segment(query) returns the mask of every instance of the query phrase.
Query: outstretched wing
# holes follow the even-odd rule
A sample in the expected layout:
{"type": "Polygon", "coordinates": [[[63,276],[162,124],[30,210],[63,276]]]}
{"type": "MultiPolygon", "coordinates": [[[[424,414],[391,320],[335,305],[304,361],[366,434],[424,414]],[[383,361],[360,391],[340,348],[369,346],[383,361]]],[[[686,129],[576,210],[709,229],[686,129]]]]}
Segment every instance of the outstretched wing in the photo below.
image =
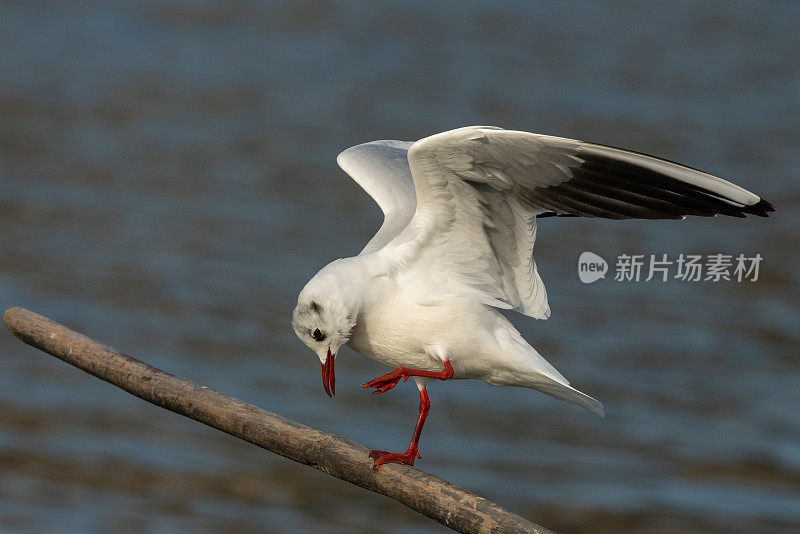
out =
{"type": "Polygon", "coordinates": [[[531,255],[536,231],[536,216],[549,213],[618,219],[629,218],[682,218],[686,215],[710,216],[720,214],[743,217],[747,214],[766,216],[775,209],[756,195],[720,178],[665,160],[625,150],[563,138],[484,127],[468,127],[441,133],[418,141],[407,152],[417,198],[417,211],[409,225],[385,250],[396,262],[410,270],[423,266],[427,273],[440,273],[436,282],[457,292],[473,292],[488,304],[517,310],[537,318],[549,317],[546,294],[531,255]]]}
{"type": "Polygon", "coordinates": [[[341,153],[337,158],[338,165],[359,184],[378,204],[384,214],[384,221],[379,230],[363,249],[361,254],[372,252],[381,248],[403,230],[413,217],[416,207],[416,199],[412,177],[407,158],[407,152],[413,142],[389,140],[379,140],[351,147],[341,153]]]}

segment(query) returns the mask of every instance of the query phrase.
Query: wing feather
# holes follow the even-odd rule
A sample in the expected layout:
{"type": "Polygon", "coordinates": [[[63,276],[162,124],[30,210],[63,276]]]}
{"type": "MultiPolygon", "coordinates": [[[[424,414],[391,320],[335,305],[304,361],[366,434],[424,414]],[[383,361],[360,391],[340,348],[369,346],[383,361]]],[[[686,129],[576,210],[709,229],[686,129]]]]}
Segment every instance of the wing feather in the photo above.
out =
{"type": "Polygon", "coordinates": [[[407,157],[407,152],[413,142],[389,140],[381,140],[362,144],[349,148],[337,156],[338,165],[375,200],[384,214],[384,222],[378,231],[361,252],[365,254],[379,250],[401,232],[413,217],[416,207],[416,195],[407,157]]]}
{"type": "Polygon", "coordinates": [[[540,319],[550,315],[546,292],[532,257],[538,215],[550,214],[610,218],[680,219],[687,215],[710,216],[720,214],[743,217],[747,214],[766,216],[775,209],[767,202],[739,186],[700,171],[662,159],[620,149],[563,138],[485,127],[468,127],[437,134],[405,147],[416,198],[416,212],[403,230],[385,248],[385,254],[408,269],[421,268],[437,287],[459,294],[473,294],[489,305],[514,309],[540,319]]]}

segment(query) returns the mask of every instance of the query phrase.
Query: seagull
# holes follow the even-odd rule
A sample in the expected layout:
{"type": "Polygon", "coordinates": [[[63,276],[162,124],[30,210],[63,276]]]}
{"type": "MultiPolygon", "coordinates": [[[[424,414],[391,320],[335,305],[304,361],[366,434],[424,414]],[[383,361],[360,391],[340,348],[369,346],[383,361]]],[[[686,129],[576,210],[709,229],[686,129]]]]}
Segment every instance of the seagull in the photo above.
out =
{"type": "Polygon", "coordinates": [[[372,449],[373,471],[386,463],[415,464],[422,428],[431,407],[426,385],[433,380],[480,379],[492,385],[529,387],[603,417],[603,404],[575,388],[525,340],[500,310],[509,309],[540,320],[550,316],[547,294],[532,255],[539,217],[574,216],[613,219],[682,219],[688,215],[768,216],[775,208],[760,197],[732,183],[692,168],[645,154],[576,140],[486,126],[469,126],[436,134],[417,141],[378,140],[348,148],[337,157],[338,165],[376,201],[385,216],[380,229],[357,256],[335,260],[319,271],[300,292],[291,323],[299,339],[316,353],[321,363],[323,388],[330,397],[335,393],[334,362],[342,344],[394,369],[362,385],[379,395],[412,377],[419,390],[419,415],[407,451],[398,453],[372,449]]]}

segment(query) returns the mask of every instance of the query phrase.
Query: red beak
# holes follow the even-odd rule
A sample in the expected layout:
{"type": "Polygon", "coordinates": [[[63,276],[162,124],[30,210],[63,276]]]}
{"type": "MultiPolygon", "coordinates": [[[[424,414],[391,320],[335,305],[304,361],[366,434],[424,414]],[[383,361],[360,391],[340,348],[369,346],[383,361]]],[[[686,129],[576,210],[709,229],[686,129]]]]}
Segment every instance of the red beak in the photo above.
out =
{"type": "Polygon", "coordinates": [[[335,356],[328,349],[326,362],[321,365],[323,387],[330,398],[335,394],[335,377],[334,364],[335,356]]]}

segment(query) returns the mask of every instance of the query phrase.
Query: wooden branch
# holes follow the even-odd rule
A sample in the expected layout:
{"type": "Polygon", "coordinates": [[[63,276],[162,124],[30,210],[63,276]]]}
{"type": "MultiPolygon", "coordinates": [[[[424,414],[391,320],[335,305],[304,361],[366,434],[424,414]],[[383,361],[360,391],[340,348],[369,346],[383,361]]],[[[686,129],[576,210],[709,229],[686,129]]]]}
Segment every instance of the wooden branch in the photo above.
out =
{"type": "Polygon", "coordinates": [[[330,434],[301,424],[167,373],[134,359],[49,319],[22,308],[17,307],[6,310],[3,319],[8,329],[22,341],[153,404],[195,420],[268,450],[374,492],[388,496],[418,512],[457,531],[467,533],[552,533],[548,530],[504,509],[488,500],[451,483],[409,466],[389,464],[374,473],[368,449],[342,436],[330,434]]]}

